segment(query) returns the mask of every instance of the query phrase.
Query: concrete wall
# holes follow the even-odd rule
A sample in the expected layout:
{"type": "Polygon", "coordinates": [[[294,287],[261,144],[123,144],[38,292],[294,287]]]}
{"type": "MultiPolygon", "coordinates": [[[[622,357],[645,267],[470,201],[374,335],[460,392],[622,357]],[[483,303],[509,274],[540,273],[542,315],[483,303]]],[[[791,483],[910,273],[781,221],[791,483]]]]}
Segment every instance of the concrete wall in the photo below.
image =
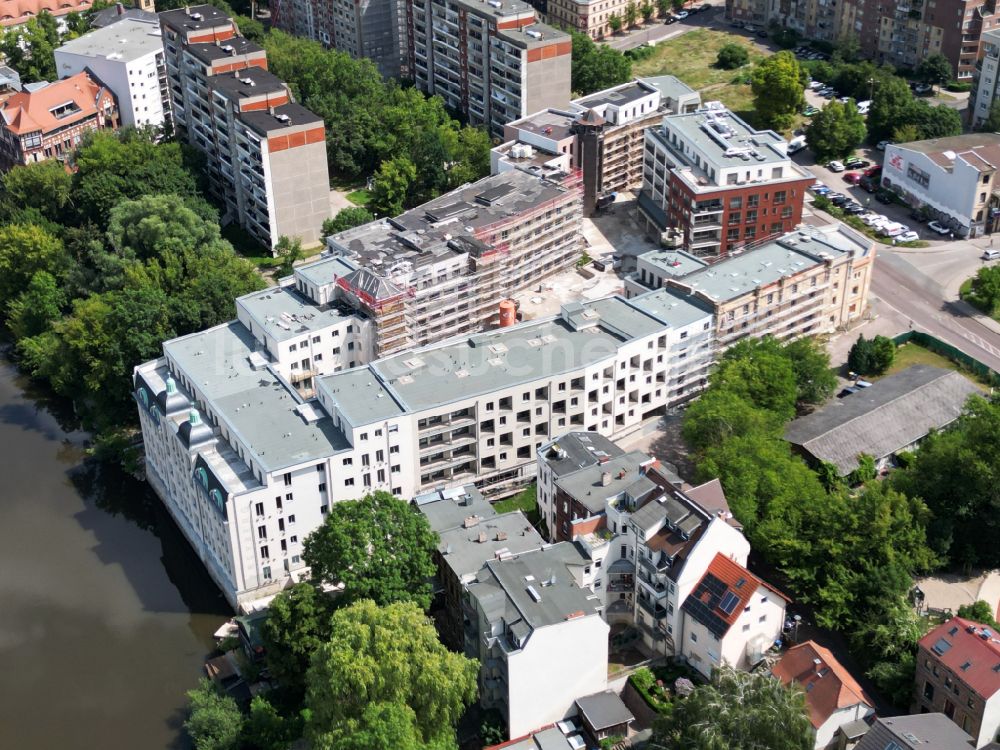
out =
{"type": "Polygon", "coordinates": [[[319,241],[323,221],[330,217],[329,192],[329,178],[325,142],[318,142],[265,154],[265,174],[270,176],[268,194],[269,200],[273,197],[273,212],[271,216],[272,246],[280,236],[299,237],[305,245],[319,241]]]}

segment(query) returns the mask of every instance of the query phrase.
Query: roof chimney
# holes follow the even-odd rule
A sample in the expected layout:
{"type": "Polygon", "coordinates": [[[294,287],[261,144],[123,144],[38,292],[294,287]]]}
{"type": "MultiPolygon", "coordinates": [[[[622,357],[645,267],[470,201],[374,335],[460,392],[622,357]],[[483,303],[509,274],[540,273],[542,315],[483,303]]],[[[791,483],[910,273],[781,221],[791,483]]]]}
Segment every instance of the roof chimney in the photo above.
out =
{"type": "Polygon", "coordinates": [[[480,543],[484,543],[487,541],[488,537],[485,531],[480,531],[479,535],[478,536],[478,542],[480,543]]]}
{"type": "Polygon", "coordinates": [[[606,486],[610,485],[612,477],[610,472],[604,471],[601,475],[601,485],[606,486]]]}
{"type": "Polygon", "coordinates": [[[817,674],[820,674],[822,665],[822,660],[816,657],[813,661],[814,667],[817,674]]]}

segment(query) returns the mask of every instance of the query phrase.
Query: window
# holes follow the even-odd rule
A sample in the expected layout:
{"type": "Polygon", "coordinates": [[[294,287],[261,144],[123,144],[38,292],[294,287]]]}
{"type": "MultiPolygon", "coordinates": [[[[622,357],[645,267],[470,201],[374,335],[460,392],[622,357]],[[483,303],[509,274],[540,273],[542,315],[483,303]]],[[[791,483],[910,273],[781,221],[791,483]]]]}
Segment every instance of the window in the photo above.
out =
{"type": "Polygon", "coordinates": [[[261,517],[264,515],[264,505],[261,501],[255,504],[255,512],[256,516],[261,517]]]}
{"type": "Polygon", "coordinates": [[[327,486],[325,482],[318,484],[318,488],[320,492],[326,492],[327,490],[327,486]]]}
{"type": "MultiPolygon", "coordinates": [[[[262,569],[262,575],[265,580],[270,580],[272,577],[271,572],[271,568],[268,566],[264,566],[262,569]]],[[[262,549],[262,554],[266,549],[266,547],[262,549]]]]}
{"type": "Polygon", "coordinates": [[[259,539],[267,539],[267,530],[265,525],[260,525],[257,530],[259,539]]]}
{"type": "Polygon", "coordinates": [[[732,197],[729,202],[729,209],[742,209],[742,197],[732,197]]]}
{"type": "Polygon", "coordinates": [[[354,486],[355,482],[354,478],[346,478],[344,482],[345,486],[354,486]]]}
{"type": "Polygon", "coordinates": [[[368,439],[368,433],[360,433],[360,440],[365,441],[369,440],[368,439]]]}
{"type": "Polygon", "coordinates": [[[292,483],[292,477],[291,473],[285,473],[283,478],[284,480],[284,485],[289,487],[292,483]]]}
{"type": "Polygon", "coordinates": [[[344,466],[348,466],[353,464],[353,459],[349,457],[343,459],[343,464],[344,466]]]}
{"type": "Polygon", "coordinates": [[[370,466],[370,458],[368,454],[364,454],[363,456],[362,454],[362,466],[366,466],[364,467],[370,466]]]}
{"type": "Polygon", "coordinates": [[[698,638],[697,639],[697,634],[692,632],[690,636],[690,640],[693,642],[697,642],[698,638]]]}
{"type": "Polygon", "coordinates": [[[371,487],[371,473],[364,473],[362,479],[363,477],[363,486],[367,487],[371,487]]]}
{"type": "Polygon", "coordinates": [[[765,613],[763,616],[762,614],[758,620],[758,622],[762,623],[766,621],[767,620],[767,616],[765,613]]]}
{"type": "Polygon", "coordinates": [[[288,493],[285,498],[287,502],[288,500],[290,503],[293,499],[293,495],[292,493],[288,493]]]}
{"type": "Polygon", "coordinates": [[[384,451],[380,449],[376,451],[376,461],[379,462],[383,462],[384,460],[384,451]]]}
{"type": "Polygon", "coordinates": [[[260,555],[261,559],[269,559],[269,549],[267,545],[260,546],[260,555]]]}

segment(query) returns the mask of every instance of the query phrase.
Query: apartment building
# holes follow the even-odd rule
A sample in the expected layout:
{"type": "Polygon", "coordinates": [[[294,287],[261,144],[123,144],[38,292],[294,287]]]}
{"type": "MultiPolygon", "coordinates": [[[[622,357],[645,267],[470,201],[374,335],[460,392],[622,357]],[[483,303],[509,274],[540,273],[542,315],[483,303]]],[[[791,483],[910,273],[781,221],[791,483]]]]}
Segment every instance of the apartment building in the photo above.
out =
{"type": "Polygon", "coordinates": [[[580,581],[589,562],[572,543],[558,543],[541,550],[487,561],[474,582],[468,585],[465,597],[466,654],[480,660],[480,705],[499,710],[507,721],[509,737],[514,738],[576,714],[575,699],[607,689],[608,627],[593,594],[580,581]]]}
{"type": "Polygon", "coordinates": [[[260,46],[240,36],[233,19],[209,4],[162,12],[160,17],[174,122],[178,135],[205,155],[210,191],[224,208],[223,221],[236,222],[262,244],[272,250],[282,236],[298,237],[306,244],[319,240],[322,223],[329,215],[329,190],[324,125],[320,117],[294,102],[287,85],[267,70],[266,52],[260,46]]]}
{"type": "Polygon", "coordinates": [[[534,8],[521,0],[405,0],[407,52],[407,68],[417,87],[425,92],[441,96],[449,107],[463,114],[474,125],[484,125],[494,136],[502,136],[505,124],[547,107],[566,107],[570,98],[570,61],[571,43],[569,35],[538,22],[534,8]]]}
{"type": "Polygon", "coordinates": [[[548,22],[559,28],[568,29],[584,34],[595,40],[602,39],[613,33],[609,23],[612,15],[616,15],[624,21],[628,0],[536,0],[531,4],[540,10],[548,22]]]}
{"type": "Polygon", "coordinates": [[[957,136],[889,145],[886,149],[882,175],[882,186],[893,190],[912,206],[925,206],[934,212],[942,223],[954,228],[956,236],[975,237],[995,230],[1000,209],[1000,182],[996,177],[1000,161],[1000,133],[973,133],[957,136]]]}
{"type": "Polygon", "coordinates": [[[398,0],[281,0],[271,4],[272,25],[293,34],[316,40],[327,46],[346,52],[355,58],[369,58],[384,77],[400,78],[405,44],[405,18],[402,3],[398,0]]]}
{"type": "Polygon", "coordinates": [[[1000,740],[1000,638],[991,629],[966,619],[956,617],[927,633],[918,643],[913,713],[941,712],[973,738],[973,747],[980,748],[1000,740]]]}
{"type": "Polygon", "coordinates": [[[801,220],[804,195],[815,177],[807,170],[795,164],[787,154],[787,142],[774,131],[757,131],[718,103],[710,103],[696,112],[663,117],[662,127],[646,129],[642,187],[638,200],[638,219],[649,234],[659,238],[671,233],[681,233],[685,250],[700,258],[717,259],[764,239],[790,232],[801,220]]]}
{"type": "Polygon", "coordinates": [[[65,16],[71,13],[83,13],[91,8],[93,0],[61,0],[57,2],[53,0],[0,0],[0,28],[8,29],[24,25],[33,18],[45,11],[55,18],[60,33],[65,32],[66,28],[65,16]]]}
{"type": "MultiPolygon", "coordinates": [[[[839,223],[822,227],[801,226],[798,230],[737,255],[678,277],[665,275],[654,280],[663,283],[662,292],[705,307],[713,312],[716,345],[723,350],[742,337],[772,335],[782,340],[836,331],[860,317],[866,309],[876,248],[871,240],[839,223]]],[[[627,295],[643,288],[642,279],[633,275],[626,288],[627,295]]],[[[676,253],[667,253],[666,258],[677,256],[676,262],[693,266],[693,260],[676,253]]]]}
{"type": "Polygon", "coordinates": [[[327,238],[330,252],[365,271],[357,277],[339,281],[341,292],[375,321],[377,353],[379,357],[452,336],[472,333],[498,321],[498,302],[535,284],[551,273],[572,267],[583,251],[580,230],[582,192],[578,172],[537,176],[518,171],[490,177],[466,185],[396,217],[367,224],[327,238]]]}
{"type": "Polygon", "coordinates": [[[630,82],[571,101],[565,110],[550,108],[504,125],[504,143],[491,150],[491,169],[493,174],[519,169],[538,175],[546,170],[577,169],[582,171],[584,188],[585,214],[592,214],[598,198],[617,192],[639,188],[642,184],[644,129],[658,124],[664,115],[695,111],[700,105],[700,95],[673,76],[659,76],[630,82]]]}
{"type": "Polygon", "coordinates": [[[110,89],[117,99],[122,125],[137,128],[150,127],[170,131],[170,98],[159,23],[125,19],[103,28],[99,28],[65,43],[54,51],[56,70],[61,79],[87,71],[110,89]]]}
{"type": "Polygon", "coordinates": [[[27,85],[0,101],[0,169],[6,170],[17,165],[25,165],[50,159],[68,160],[86,133],[103,129],[118,129],[120,123],[118,107],[114,94],[109,88],[85,71],[56,82],[27,85]]]}

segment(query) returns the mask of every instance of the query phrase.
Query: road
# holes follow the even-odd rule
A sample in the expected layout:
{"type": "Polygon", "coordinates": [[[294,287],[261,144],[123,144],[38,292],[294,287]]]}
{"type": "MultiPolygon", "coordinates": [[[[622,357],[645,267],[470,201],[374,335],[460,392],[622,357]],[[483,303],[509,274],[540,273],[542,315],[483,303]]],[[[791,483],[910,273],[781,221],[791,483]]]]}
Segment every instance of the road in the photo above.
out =
{"type": "MultiPolygon", "coordinates": [[[[601,43],[620,51],[624,51],[638,47],[648,42],[658,42],[677,37],[698,28],[717,26],[725,23],[724,18],[725,4],[717,1],[706,3],[700,3],[714,5],[710,11],[698,12],[693,13],[683,21],[668,25],[659,19],[655,19],[640,29],[636,29],[627,34],[619,34],[604,39],[601,43]]],[[[690,3],[691,6],[698,7],[699,3],[690,3]]]]}

